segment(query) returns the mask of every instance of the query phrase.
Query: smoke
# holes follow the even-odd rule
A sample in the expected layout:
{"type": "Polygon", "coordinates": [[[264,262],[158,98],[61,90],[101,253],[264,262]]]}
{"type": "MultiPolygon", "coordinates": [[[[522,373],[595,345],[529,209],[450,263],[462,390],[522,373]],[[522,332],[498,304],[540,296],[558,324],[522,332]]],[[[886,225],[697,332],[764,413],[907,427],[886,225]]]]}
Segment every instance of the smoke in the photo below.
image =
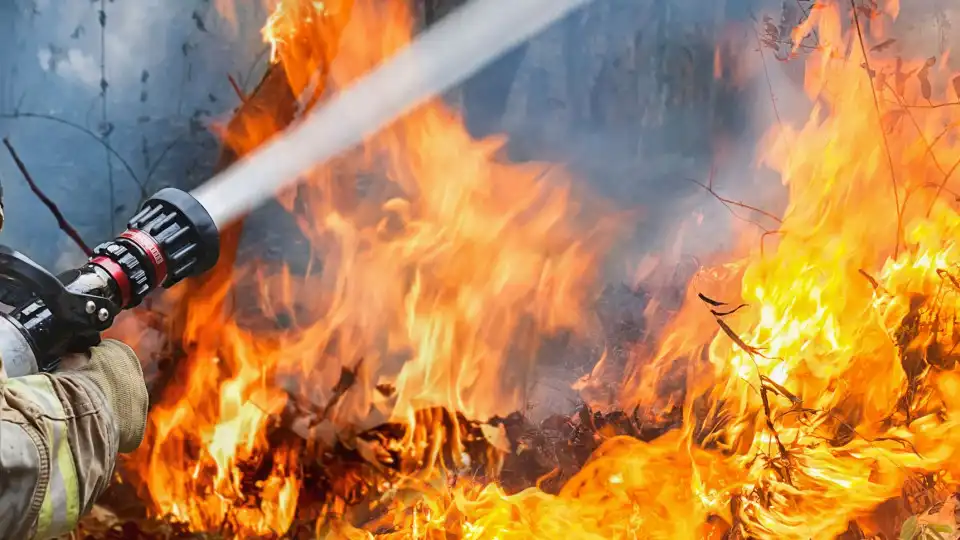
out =
{"type": "Polygon", "coordinates": [[[760,2],[681,0],[650,2],[600,0],[529,42],[527,46],[466,83],[461,99],[470,128],[477,137],[503,132],[509,136],[509,157],[515,160],[537,160],[561,164],[571,170],[584,191],[601,195],[622,217],[623,233],[606,261],[605,290],[596,307],[603,334],[593,336],[590,343],[560,340],[544,346],[527,413],[535,420],[556,412],[566,413],[580,397],[571,384],[589,372],[605,351],[608,364],[623,362],[625,340],[641,339],[649,296],[632,290],[641,277],[663,284],[662,275],[671,279],[666,284],[681,289],[690,273],[714,254],[729,251],[752,212],[724,206],[716,197],[739,201],[776,213],[783,208],[783,188],[777,177],[756,167],[757,140],[775,123],[803,117],[807,101],[795,76],[781,63],[760,55],[751,12],[762,18],[760,2]],[[712,184],[714,195],[697,184],[712,184]],[[777,95],[775,114],[771,94],[777,95]]]}
{"type": "MultiPolygon", "coordinates": [[[[681,211],[685,220],[694,215],[688,199],[699,191],[687,178],[706,180],[711,167],[711,110],[724,107],[745,118],[750,113],[740,101],[711,105],[712,63],[720,25],[746,22],[752,1],[731,0],[722,12],[709,0],[674,0],[667,2],[600,0],[554,27],[475,78],[461,92],[469,126],[478,137],[506,131],[511,138],[510,151],[514,159],[558,161],[569,167],[593,190],[644,217],[622,249],[637,254],[663,246],[681,211]]],[[[209,121],[226,115],[237,103],[226,77],[229,72],[251,87],[259,73],[251,69],[263,47],[259,29],[266,15],[259,1],[238,6],[224,19],[208,1],[131,0],[120,2],[17,1],[13,2],[0,58],[0,76],[13,81],[12,97],[0,104],[0,113],[35,112],[66,119],[98,135],[110,128],[109,142],[143,184],[152,169],[148,192],[168,184],[190,188],[212,171],[213,143],[203,129],[209,121]],[[102,112],[101,78],[106,81],[106,123],[102,112]],[[102,34],[100,22],[101,6],[106,14],[102,34]]],[[[37,179],[91,244],[110,236],[137,205],[141,194],[125,164],[107,154],[95,138],[69,127],[23,118],[0,120],[0,132],[11,137],[37,179]],[[115,208],[105,208],[112,177],[115,208]]],[[[3,240],[49,264],[57,259],[51,247],[62,234],[20,181],[8,159],[0,156],[0,172],[6,181],[10,226],[3,240]],[[29,220],[30,228],[12,225],[29,220]]],[[[706,216],[727,213],[715,200],[702,204],[706,216]]],[[[729,173],[734,182],[722,181],[724,189],[736,189],[741,173],[729,173]]],[[[755,139],[754,133],[734,133],[733,138],[755,139]]]]}
{"type": "MultiPolygon", "coordinates": [[[[768,84],[787,95],[800,91],[783,73],[784,67],[769,57],[765,74],[750,13],[763,7],[760,2],[737,1],[722,3],[703,1],[642,2],[611,0],[598,2],[530,42],[518,67],[502,118],[487,131],[504,131],[510,134],[512,157],[563,163],[581,179],[586,188],[614,202],[626,215],[627,233],[613,254],[606,277],[610,283],[630,282],[637,265],[650,253],[672,252],[672,257],[701,257],[730,248],[738,217],[698,184],[712,184],[718,195],[776,211],[778,186],[754,167],[757,139],[774,121],[768,84]]],[[[474,94],[465,107],[484,108],[474,94]]],[[[780,107],[793,110],[794,99],[791,95],[780,107]]],[[[472,81],[469,85],[495,87],[491,82],[472,81]]],[[[749,210],[736,213],[749,218],[749,210]]]]}
{"type": "MultiPolygon", "coordinates": [[[[731,249],[735,231],[744,223],[716,198],[720,195],[775,212],[782,206],[782,188],[776,178],[761,174],[754,165],[757,139],[776,121],[801,116],[804,98],[794,78],[776,60],[764,58],[756,48],[756,35],[747,2],[728,1],[723,10],[707,0],[675,0],[667,3],[626,0],[598,0],[589,7],[570,16],[478,74],[449,97],[463,111],[469,130],[478,138],[504,133],[508,136],[507,158],[517,161],[547,161],[568,167],[579,180],[582,192],[601,195],[623,218],[624,235],[608,259],[606,281],[616,289],[598,309],[613,312],[600,318],[612,326],[592,344],[560,339],[544,347],[540,372],[529,396],[533,417],[568,409],[577,396],[569,386],[598,360],[604,339],[614,332],[625,333],[624,321],[643,319],[645,299],[617,287],[622,282],[633,286],[639,265],[653,252],[662,258],[658,264],[667,267],[694,260],[731,249]],[[711,183],[719,195],[712,195],[694,182],[711,183]],[[775,114],[771,94],[783,92],[775,114]],[[729,65],[717,75],[717,56],[729,65]]],[[[282,247],[280,255],[290,262],[303,247],[290,242],[289,219],[268,214],[281,212],[276,208],[259,211],[248,223],[247,243],[282,247]]],[[[682,271],[675,285],[682,286],[682,271]]]]}
{"type": "MultiPolygon", "coordinates": [[[[648,272],[652,254],[661,265],[693,267],[691,262],[729,249],[751,212],[724,207],[717,195],[778,213],[785,203],[780,179],[756,166],[757,140],[771,126],[805,120],[809,107],[797,62],[782,63],[757,45],[757,21],[766,13],[779,22],[784,2],[777,0],[597,0],[588,8],[570,16],[473,78],[455,94],[475,137],[507,133],[510,159],[555,162],[570,168],[585,190],[603,196],[624,214],[625,233],[608,261],[607,282],[634,286],[639,271],[648,272]],[[714,187],[713,195],[693,181],[714,187]]],[[[264,48],[259,31],[266,17],[260,2],[238,3],[229,20],[216,13],[217,2],[145,0],[78,2],[17,0],[0,3],[0,115],[30,112],[58,117],[80,128],[30,118],[0,119],[0,135],[10,136],[36,179],[91,245],[112,235],[139,202],[141,194],[133,175],[151,192],[168,184],[190,189],[211,174],[217,151],[205,125],[228,114],[239,103],[227,80],[228,72],[249,89],[258,81],[264,48]],[[125,162],[107,154],[97,137],[109,128],[108,142],[125,162]],[[107,14],[101,33],[100,8],[107,14]]],[[[6,156],[0,156],[8,223],[0,241],[23,250],[46,265],[66,266],[77,262],[54,221],[26,187],[6,156]]],[[[897,46],[931,55],[942,54],[956,40],[950,26],[956,10],[941,0],[925,0],[905,6],[897,32],[906,38],[897,46]]],[[[293,223],[269,216],[279,208],[263,210],[248,223],[258,244],[284,247],[284,257],[305,251],[302,244],[286,244],[293,223]]],[[[557,377],[577,377],[575,361],[593,363],[599,353],[572,349],[560,355],[557,377]]],[[[546,408],[562,409],[573,396],[557,389],[569,386],[544,379],[546,408]]],[[[644,300],[625,296],[614,301],[617,319],[642,316],[644,300]]]]}
{"type": "MultiPolygon", "coordinates": [[[[217,155],[217,143],[207,130],[208,124],[229,114],[239,101],[227,78],[228,73],[242,84],[254,85],[264,64],[262,39],[256,32],[236,33],[247,20],[224,21],[206,0],[167,2],[160,0],[100,1],[8,0],[0,5],[0,135],[10,138],[40,187],[55,201],[88,244],[94,245],[118,232],[146,194],[169,185],[190,189],[211,174],[217,155]]],[[[62,234],[53,218],[29,191],[9,157],[0,154],[0,175],[5,187],[7,226],[0,241],[24,252],[50,267],[59,262],[62,234]]],[[[261,22],[266,14],[253,5],[244,14],[261,22]]]]}
{"type": "Polygon", "coordinates": [[[960,50],[960,36],[955,29],[960,22],[960,10],[955,3],[948,0],[914,0],[908,3],[903,1],[901,12],[892,30],[893,34],[897,36],[896,48],[906,56],[915,58],[936,57],[940,59],[947,57],[950,70],[960,69],[960,60],[947,52],[960,50]]]}

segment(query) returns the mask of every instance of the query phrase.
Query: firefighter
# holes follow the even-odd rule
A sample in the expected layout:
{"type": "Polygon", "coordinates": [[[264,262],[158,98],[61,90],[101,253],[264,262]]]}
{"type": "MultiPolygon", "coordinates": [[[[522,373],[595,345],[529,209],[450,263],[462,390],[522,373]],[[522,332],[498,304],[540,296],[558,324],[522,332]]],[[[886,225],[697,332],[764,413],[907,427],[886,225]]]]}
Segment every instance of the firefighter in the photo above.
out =
{"type": "Polygon", "coordinates": [[[147,415],[148,395],[140,363],[133,349],[118,341],[105,340],[86,353],[65,357],[55,373],[6,378],[0,358],[0,539],[49,538],[67,533],[75,528],[81,516],[88,512],[110,483],[118,455],[136,450],[143,439],[147,415]]]}

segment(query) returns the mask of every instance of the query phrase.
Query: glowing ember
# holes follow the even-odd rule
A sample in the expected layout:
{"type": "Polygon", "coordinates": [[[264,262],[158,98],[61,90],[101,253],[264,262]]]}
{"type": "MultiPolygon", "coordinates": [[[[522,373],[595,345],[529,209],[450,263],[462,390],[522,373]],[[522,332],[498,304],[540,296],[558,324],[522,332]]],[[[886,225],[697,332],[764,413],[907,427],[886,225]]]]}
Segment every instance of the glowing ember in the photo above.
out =
{"type": "MultiPolygon", "coordinates": [[[[864,531],[876,530],[872,512],[920,474],[937,472],[939,482],[954,483],[960,445],[960,377],[957,373],[960,217],[951,201],[948,180],[960,158],[955,107],[929,107],[930,99],[946,93],[945,75],[934,61],[899,61],[861,45],[857,30],[843,33],[848,12],[822,4],[798,30],[794,42],[816,27],[823,50],[808,59],[806,89],[817,105],[803,127],[775,126],[764,146],[763,163],[780,172],[790,197],[779,235],[761,251],[758,237],[746,233],[727,263],[702,270],[690,286],[684,307],[664,330],[653,355],[638,347],[620,392],[619,407],[657,419],[676,407],[684,425],[649,442],[601,434],[603,443],[583,469],[552,496],[535,487],[511,495],[495,483],[457,478],[455,469],[463,464],[460,418],[484,420],[521,409],[524,385],[539,337],[561,329],[582,329],[607,231],[578,222],[579,209],[558,172],[545,179],[542,166],[501,164],[496,158],[499,141],[471,141],[457,116],[439,103],[429,105],[367,142],[364,149],[310,176],[307,188],[280,198],[324,262],[322,272],[304,277],[248,271],[236,283],[220,282],[188,305],[183,378],[153,410],[148,438],[130,465],[157,513],[200,531],[229,529],[239,536],[286,532],[305,510],[297,504],[311,488],[303,474],[317,448],[268,440],[274,421],[292,408],[322,411],[306,431],[324,443],[389,422],[403,428],[394,436],[354,443],[370,463],[393,461],[395,475],[343,474],[347,488],[376,482],[381,511],[360,530],[339,519],[321,515],[316,530],[328,538],[393,538],[722,538],[833,538],[856,520],[864,531]],[[250,331],[222,314],[231,290],[256,282],[265,317],[290,321],[283,329],[250,331]],[[352,178],[380,172],[390,180],[359,191],[352,178]]],[[[325,81],[315,74],[330,72],[331,84],[344,85],[408,42],[413,22],[400,3],[279,1],[264,32],[295,96],[321,99],[325,81]]],[[[271,115],[249,112],[225,132],[225,141],[242,154],[281,128],[271,115]]],[[[871,14],[873,34],[900,6],[892,0],[871,14]]],[[[348,515],[347,502],[323,505],[324,513],[348,515]]]]}

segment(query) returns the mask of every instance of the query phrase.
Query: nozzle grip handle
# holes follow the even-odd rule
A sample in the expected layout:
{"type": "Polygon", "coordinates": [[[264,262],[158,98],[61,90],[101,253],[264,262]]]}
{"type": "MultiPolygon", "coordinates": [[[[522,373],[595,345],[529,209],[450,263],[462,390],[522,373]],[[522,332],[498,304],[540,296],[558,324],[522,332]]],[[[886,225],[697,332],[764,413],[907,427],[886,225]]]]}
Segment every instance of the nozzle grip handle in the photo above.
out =
{"type": "Polygon", "coordinates": [[[104,297],[68,290],[57,277],[25,255],[6,246],[0,245],[0,280],[31,292],[43,302],[43,306],[50,310],[60,323],[68,325],[77,331],[88,330],[101,331],[110,327],[120,309],[111,301],[104,297]]]}

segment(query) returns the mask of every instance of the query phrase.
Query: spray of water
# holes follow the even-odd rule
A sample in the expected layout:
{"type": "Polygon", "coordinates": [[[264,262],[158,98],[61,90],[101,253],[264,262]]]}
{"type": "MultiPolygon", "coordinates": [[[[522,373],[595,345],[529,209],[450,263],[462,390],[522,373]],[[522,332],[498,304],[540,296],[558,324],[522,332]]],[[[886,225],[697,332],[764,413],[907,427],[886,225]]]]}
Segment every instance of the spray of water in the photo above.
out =
{"type": "Polygon", "coordinates": [[[273,197],[276,192],[297,180],[299,175],[328,159],[358,144],[396,118],[461,82],[486,65],[590,0],[475,0],[447,16],[405,49],[313,112],[298,124],[195,190],[193,194],[205,207],[220,228],[273,197]]]}

